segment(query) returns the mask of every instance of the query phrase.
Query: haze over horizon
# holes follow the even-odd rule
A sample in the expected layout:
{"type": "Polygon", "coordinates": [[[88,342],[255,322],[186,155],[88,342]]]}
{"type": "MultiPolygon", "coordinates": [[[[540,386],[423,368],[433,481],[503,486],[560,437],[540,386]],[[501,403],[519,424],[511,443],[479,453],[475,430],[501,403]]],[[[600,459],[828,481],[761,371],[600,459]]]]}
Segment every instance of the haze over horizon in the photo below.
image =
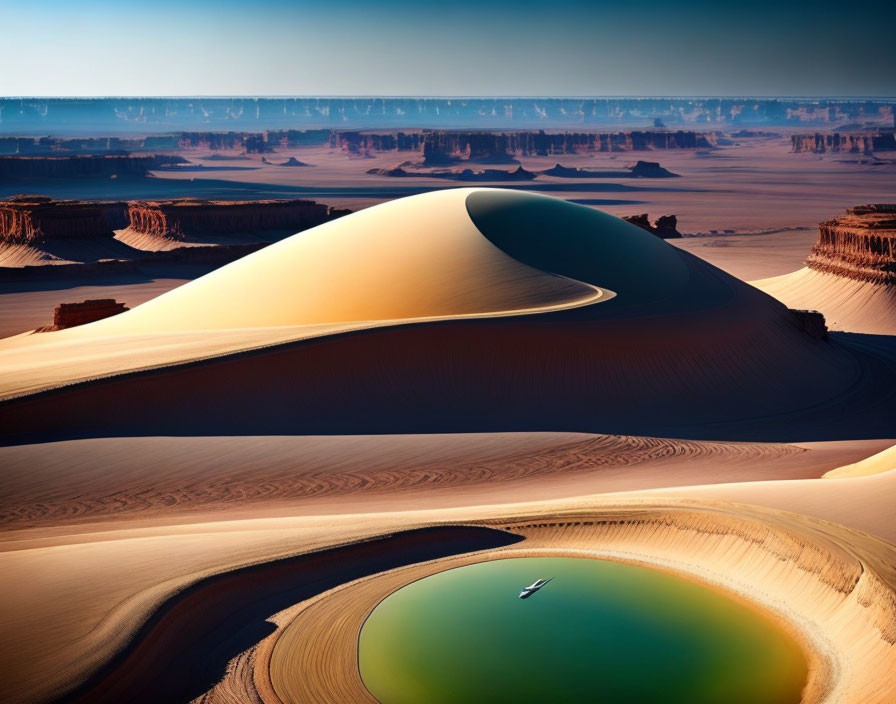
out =
{"type": "MultiPolygon", "coordinates": [[[[447,9],[437,3],[390,0],[382,3],[267,0],[251,3],[244,0],[139,3],[135,0],[41,0],[27,4],[0,0],[7,40],[0,42],[0,63],[17,68],[0,78],[0,95],[13,97],[222,96],[329,96],[500,97],[525,96],[700,97],[704,96],[823,97],[883,96],[896,94],[888,42],[843,28],[831,2],[774,4],[768,0],[724,8],[701,0],[666,3],[654,0],[639,3],[637,11],[619,0],[597,3],[562,0],[552,3],[460,0],[447,9]]],[[[862,9],[874,26],[889,26],[896,18],[896,4],[873,2],[862,9]]]]}

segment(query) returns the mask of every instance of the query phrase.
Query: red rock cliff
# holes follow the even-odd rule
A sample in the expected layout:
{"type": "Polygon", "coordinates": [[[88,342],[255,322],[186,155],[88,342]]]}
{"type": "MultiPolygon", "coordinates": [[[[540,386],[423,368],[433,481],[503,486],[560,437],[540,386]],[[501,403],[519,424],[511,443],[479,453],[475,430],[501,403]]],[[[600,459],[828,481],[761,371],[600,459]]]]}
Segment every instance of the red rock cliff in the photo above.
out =
{"type": "Polygon", "coordinates": [[[58,330],[85,324],[106,318],[128,310],[127,306],[112,299],[89,299],[79,303],[62,303],[55,307],[53,329],[58,330]]]}
{"type": "Polygon", "coordinates": [[[121,203],[107,203],[70,200],[56,201],[44,196],[18,196],[0,203],[0,242],[11,244],[31,244],[47,240],[112,238],[114,229],[125,225],[125,205],[121,203]]]}
{"type": "Polygon", "coordinates": [[[716,144],[715,134],[687,131],[573,132],[549,133],[542,131],[494,132],[474,132],[433,130],[417,132],[334,132],[330,139],[330,146],[354,154],[364,154],[374,151],[409,151],[422,153],[427,163],[441,164],[459,160],[481,160],[498,161],[511,159],[517,155],[546,155],[585,152],[634,151],[707,148],[716,144]]]}
{"type": "Polygon", "coordinates": [[[149,170],[186,162],[183,158],[175,156],[90,155],[92,156],[0,156],[0,179],[94,177],[127,176],[144,176],[149,170]]]}
{"type": "Polygon", "coordinates": [[[792,151],[796,153],[807,152],[816,153],[837,152],[870,153],[876,151],[889,151],[896,150],[896,133],[888,131],[881,132],[850,134],[832,133],[824,134],[820,133],[792,135],[792,151]]]}
{"type": "Polygon", "coordinates": [[[896,285],[896,204],[877,204],[860,206],[849,209],[845,215],[819,224],[819,237],[806,263],[809,268],[858,280],[890,285],[896,285]]]}
{"type": "Polygon", "coordinates": [[[135,201],[128,204],[128,216],[131,229],[137,232],[172,239],[183,239],[192,235],[250,233],[270,231],[297,232],[323,223],[347,213],[312,201],[300,200],[278,201],[212,201],[186,199],[154,202],[135,201]]]}

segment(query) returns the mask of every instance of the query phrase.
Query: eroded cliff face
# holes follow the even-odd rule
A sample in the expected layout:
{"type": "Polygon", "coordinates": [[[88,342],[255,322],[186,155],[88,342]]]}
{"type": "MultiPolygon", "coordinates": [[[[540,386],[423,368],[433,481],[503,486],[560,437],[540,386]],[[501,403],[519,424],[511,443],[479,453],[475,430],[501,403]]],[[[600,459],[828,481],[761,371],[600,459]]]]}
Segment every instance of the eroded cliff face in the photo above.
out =
{"type": "Polygon", "coordinates": [[[130,309],[125,304],[110,298],[108,299],[90,299],[77,303],[62,303],[56,306],[54,313],[53,327],[43,331],[58,330],[78,326],[113,316],[130,309]]]}
{"type": "Polygon", "coordinates": [[[355,155],[365,155],[372,152],[405,151],[422,153],[425,164],[436,165],[453,163],[464,160],[504,163],[512,162],[517,156],[567,154],[595,152],[638,151],[711,148],[717,141],[714,133],[680,131],[573,132],[549,133],[537,131],[500,132],[423,131],[419,132],[334,132],[330,139],[330,146],[355,155]]]}
{"type": "Polygon", "coordinates": [[[91,155],[89,156],[0,156],[0,179],[93,177],[144,176],[150,170],[187,162],[183,158],[175,156],[91,155]]]}
{"type": "Polygon", "coordinates": [[[862,281],[896,286],[896,204],[870,204],[849,209],[845,215],[819,224],[819,237],[806,262],[809,268],[862,281]]]}
{"type": "Polygon", "coordinates": [[[33,244],[50,240],[89,239],[111,239],[115,236],[113,230],[126,225],[126,204],[118,202],[102,203],[103,202],[68,200],[56,201],[44,196],[19,196],[13,199],[0,202],[0,242],[8,244],[33,244]]]}
{"type": "Polygon", "coordinates": [[[273,231],[296,232],[318,225],[345,214],[350,211],[338,210],[313,201],[301,200],[279,201],[210,201],[189,199],[151,202],[129,202],[128,207],[129,227],[132,231],[177,240],[196,235],[269,232],[273,231]]]}
{"type": "Polygon", "coordinates": [[[869,153],[876,151],[891,151],[896,150],[896,132],[890,131],[873,132],[851,134],[831,133],[825,134],[821,133],[792,135],[792,152],[797,153],[805,152],[816,153],[836,152],[869,153]]]}

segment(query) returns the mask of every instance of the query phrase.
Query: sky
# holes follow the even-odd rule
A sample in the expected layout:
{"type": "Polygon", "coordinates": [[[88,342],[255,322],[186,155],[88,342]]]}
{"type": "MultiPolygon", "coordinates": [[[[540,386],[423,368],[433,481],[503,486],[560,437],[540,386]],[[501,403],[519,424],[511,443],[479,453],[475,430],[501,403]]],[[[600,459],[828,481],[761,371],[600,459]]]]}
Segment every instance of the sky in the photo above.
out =
{"type": "Polygon", "coordinates": [[[0,96],[230,95],[597,96],[655,95],[662,96],[896,96],[896,71],[889,28],[896,22],[896,2],[864,1],[855,12],[833,0],[809,2],[670,0],[549,1],[511,0],[401,1],[171,0],[0,0],[0,96]]]}

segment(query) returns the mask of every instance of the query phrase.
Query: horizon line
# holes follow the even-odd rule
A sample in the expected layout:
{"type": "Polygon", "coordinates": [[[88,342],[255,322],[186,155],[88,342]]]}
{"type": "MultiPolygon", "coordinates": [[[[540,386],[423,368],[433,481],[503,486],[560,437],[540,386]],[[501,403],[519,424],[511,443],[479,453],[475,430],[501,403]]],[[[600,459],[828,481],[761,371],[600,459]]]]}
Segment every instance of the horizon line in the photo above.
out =
{"type": "Polygon", "coordinates": [[[491,100],[512,99],[575,100],[660,99],[664,100],[709,99],[806,100],[887,100],[896,101],[896,95],[804,94],[805,95],[789,94],[729,94],[707,95],[693,94],[671,95],[649,94],[607,95],[519,95],[483,94],[479,95],[371,94],[190,94],[175,95],[154,94],[134,94],[130,95],[0,95],[0,100],[101,100],[124,99],[243,99],[256,100],[279,99],[407,99],[430,100],[491,100]]]}

